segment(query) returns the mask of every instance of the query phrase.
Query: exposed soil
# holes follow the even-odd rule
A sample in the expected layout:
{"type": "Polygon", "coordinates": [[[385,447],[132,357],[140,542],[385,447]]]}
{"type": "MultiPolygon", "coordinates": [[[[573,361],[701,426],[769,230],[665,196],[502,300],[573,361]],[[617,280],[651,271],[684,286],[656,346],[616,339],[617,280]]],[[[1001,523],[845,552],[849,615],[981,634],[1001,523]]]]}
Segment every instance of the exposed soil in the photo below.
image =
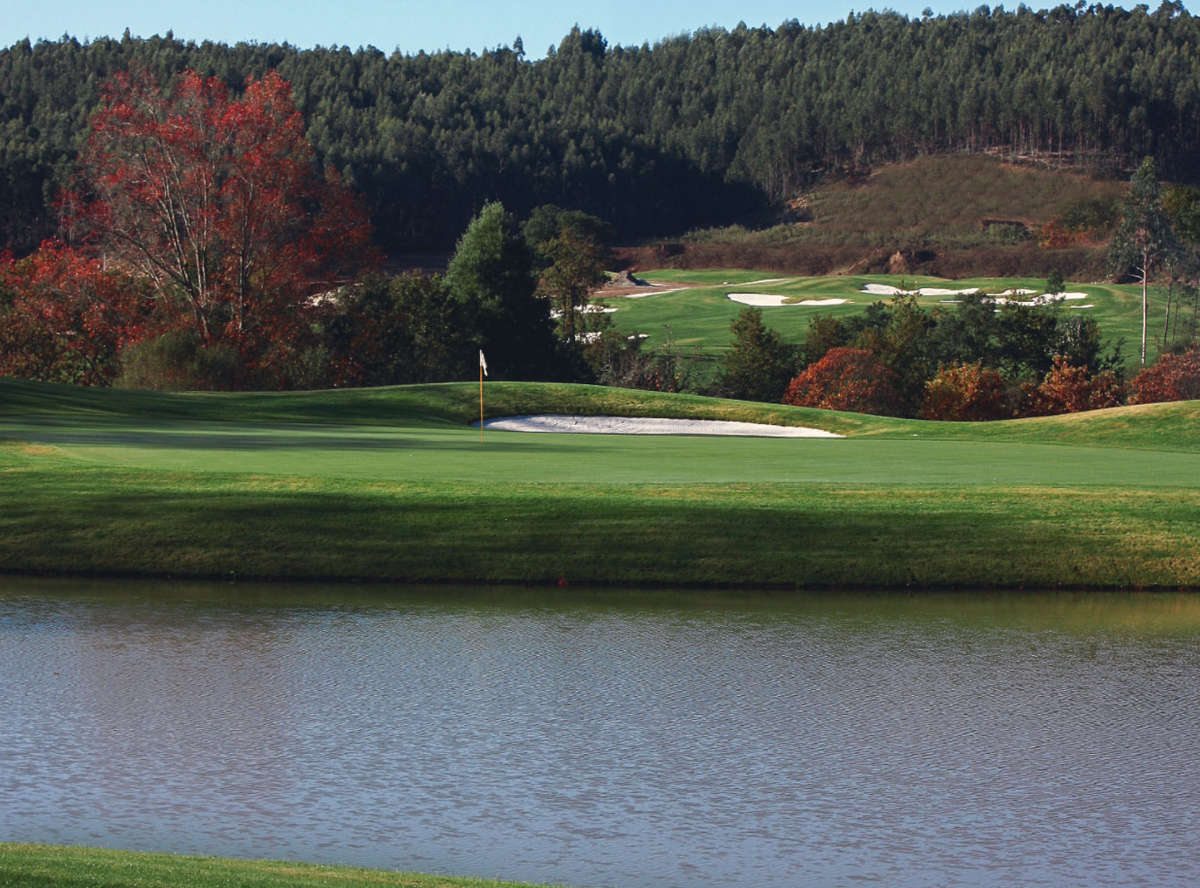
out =
{"type": "Polygon", "coordinates": [[[680,244],[666,254],[657,244],[621,247],[614,251],[620,265],[634,270],[656,268],[698,269],[715,268],[755,268],[792,275],[869,274],[886,274],[895,266],[894,257],[899,251],[904,257],[905,273],[953,278],[984,276],[992,277],[1045,276],[1056,270],[1069,279],[1098,280],[1106,275],[1104,247],[1082,246],[1054,249],[1041,248],[1034,244],[990,246],[940,252],[925,249],[907,250],[895,248],[866,249],[853,246],[833,247],[814,245],[752,246],[741,244],[680,244]]]}

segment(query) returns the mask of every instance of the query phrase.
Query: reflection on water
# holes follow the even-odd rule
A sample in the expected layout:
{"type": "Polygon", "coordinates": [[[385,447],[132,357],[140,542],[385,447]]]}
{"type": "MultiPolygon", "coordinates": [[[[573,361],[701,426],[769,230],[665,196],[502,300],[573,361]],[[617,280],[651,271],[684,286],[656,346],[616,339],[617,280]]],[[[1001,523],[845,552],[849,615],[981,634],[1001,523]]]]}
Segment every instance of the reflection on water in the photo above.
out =
{"type": "Polygon", "coordinates": [[[546,592],[159,586],[0,580],[0,839],[308,860],[597,886],[759,885],[1189,885],[1200,884],[1198,741],[1200,734],[1200,602],[1195,596],[1082,595],[721,597],[611,592],[546,592]]]}

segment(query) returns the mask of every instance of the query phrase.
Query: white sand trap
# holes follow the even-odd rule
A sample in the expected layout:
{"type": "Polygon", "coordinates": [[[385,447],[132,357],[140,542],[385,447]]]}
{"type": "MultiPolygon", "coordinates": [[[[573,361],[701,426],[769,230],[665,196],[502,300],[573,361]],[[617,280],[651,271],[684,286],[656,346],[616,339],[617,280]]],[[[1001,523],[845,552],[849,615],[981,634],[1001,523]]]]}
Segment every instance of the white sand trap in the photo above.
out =
{"type": "Polygon", "coordinates": [[[930,297],[939,297],[969,295],[973,295],[980,292],[980,288],[953,289],[929,287],[922,287],[916,291],[918,295],[930,297]]]}
{"type": "Polygon", "coordinates": [[[843,436],[815,428],[783,426],[747,422],[604,416],[561,415],[522,415],[485,421],[485,429],[506,431],[607,434],[740,436],[772,437],[839,438],[843,436]]]}
{"type": "MultiPolygon", "coordinates": [[[[667,289],[652,289],[642,292],[632,292],[621,295],[621,298],[634,299],[639,299],[657,295],[663,295],[694,288],[682,287],[667,289]]],[[[611,295],[604,298],[613,298],[611,295]]]]}
{"type": "Polygon", "coordinates": [[[905,290],[895,286],[878,284],[867,284],[862,288],[862,292],[874,295],[894,296],[901,295],[917,295],[929,297],[936,297],[970,295],[980,293],[980,288],[951,289],[932,287],[923,287],[912,290],[905,290]]]}
{"type": "MultiPolygon", "coordinates": [[[[576,306],[576,312],[586,314],[606,314],[615,313],[618,309],[614,307],[610,307],[592,304],[584,306],[576,306]]],[[[562,311],[558,309],[552,309],[549,316],[553,319],[559,319],[562,315],[562,311]]]]}
{"type": "MultiPolygon", "coordinates": [[[[998,294],[989,294],[986,298],[997,305],[1015,305],[1027,307],[1036,307],[1058,302],[1088,299],[1088,294],[1080,292],[1068,292],[1037,294],[1038,290],[1023,288],[1010,288],[998,294]],[[1026,296],[1033,296],[1032,299],[1017,299],[1026,296]]],[[[861,291],[865,293],[884,296],[913,295],[936,297],[973,295],[982,293],[981,288],[952,289],[924,287],[913,290],[903,290],[895,286],[878,284],[865,284],[861,291]]],[[[958,300],[941,300],[943,304],[952,304],[958,300]]]]}
{"type": "Polygon", "coordinates": [[[875,295],[893,296],[908,293],[895,286],[869,283],[862,288],[862,292],[875,295]]]}
{"type": "MultiPolygon", "coordinates": [[[[1001,305],[1015,305],[1027,307],[1036,307],[1064,301],[1076,301],[1088,298],[1087,293],[1077,292],[1061,292],[1053,294],[1042,294],[1028,300],[1018,300],[1006,298],[1002,295],[990,298],[995,303],[1001,305]]],[[[1021,291],[1029,294],[1037,291],[1021,291]]]]}
{"type": "Polygon", "coordinates": [[[805,300],[793,302],[787,302],[788,296],[775,294],[727,293],[727,298],[738,303],[754,306],[783,306],[787,305],[800,306],[830,306],[846,304],[851,300],[836,298],[813,300],[805,300]]]}

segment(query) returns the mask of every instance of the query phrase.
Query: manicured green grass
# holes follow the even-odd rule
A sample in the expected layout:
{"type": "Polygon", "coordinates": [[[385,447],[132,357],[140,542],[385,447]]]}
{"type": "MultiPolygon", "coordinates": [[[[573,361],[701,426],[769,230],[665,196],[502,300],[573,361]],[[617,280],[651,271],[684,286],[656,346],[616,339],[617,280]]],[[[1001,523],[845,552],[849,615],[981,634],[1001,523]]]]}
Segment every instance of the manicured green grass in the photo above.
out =
{"type": "Polygon", "coordinates": [[[392,886],[396,888],[515,888],[519,883],[350,868],[275,861],[245,861],[216,858],[59,846],[0,843],[0,888],[230,888],[355,888],[359,886],[392,886]]]}
{"type": "MultiPolygon", "coordinates": [[[[889,297],[863,293],[864,286],[873,283],[916,289],[923,286],[947,289],[983,288],[986,292],[999,293],[1011,288],[1044,290],[1045,278],[973,278],[954,281],[926,276],[874,275],[807,277],[791,277],[765,272],[724,269],[705,272],[651,270],[640,276],[657,283],[697,283],[686,289],[633,299],[616,297],[601,301],[619,310],[609,315],[615,327],[623,332],[648,334],[646,347],[661,347],[671,342],[685,353],[693,349],[705,354],[720,355],[729,349],[732,337],[729,325],[745,306],[728,298],[728,293],[745,292],[783,295],[798,302],[805,300],[848,299],[849,303],[837,306],[807,306],[795,304],[762,307],[764,322],[790,343],[803,343],[813,318],[818,315],[842,317],[859,313],[872,303],[889,301],[889,297]],[[745,284],[761,279],[775,279],[770,283],[745,284]]],[[[1123,352],[1130,370],[1134,369],[1141,332],[1140,290],[1137,286],[1068,282],[1067,291],[1087,293],[1087,300],[1062,302],[1060,312],[1096,318],[1107,347],[1124,338],[1123,352]]],[[[1156,289],[1150,300],[1149,338],[1161,337],[1164,312],[1164,298],[1156,289]]],[[[929,309],[954,310],[950,296],[919,296],[917,302],[929,309]]]]}
{"type": "Polygon", "coordinates": [[[488,384],[489,414],[564,412],[730,418],[822,427],[850,436],[843,440],[555,435],[480,432],[466,425],[477,411],[475,386],[455,384],[307,393],[160,395],[0,382],[0,570],[177,576],[659,584],[676,585],[1200,586],[1200,445],[1195,434],[1200,402],[1126,408],[1083,415],[983,424],[933,423],[597,387],[510,383],[488,384]]]}

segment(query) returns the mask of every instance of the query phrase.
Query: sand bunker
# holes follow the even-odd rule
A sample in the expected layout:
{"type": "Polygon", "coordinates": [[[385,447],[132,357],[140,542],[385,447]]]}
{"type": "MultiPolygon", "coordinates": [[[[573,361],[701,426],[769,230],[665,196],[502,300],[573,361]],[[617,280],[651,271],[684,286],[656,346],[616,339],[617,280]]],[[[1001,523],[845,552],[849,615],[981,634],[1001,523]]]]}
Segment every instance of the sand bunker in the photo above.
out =
{"type": "Polygon", "coordinates": [[[746,422],[605,416],[559,415],[522,415],[485,421],[485,429],[506,431],[609,434],[669,435],[701,435],[810,438],[841,438],[837,434],[814,428],[782,426],[746,422]]]}
{"type": "MultiPolygon", "coordinates": [[[[991,297],[991,301],[1000,305],[1016,305],[1028,307],[1037,307],[1057,302],[1082,300],[1088,298],[1087,293],[1077,292],[1061,292],[1052,294],[1047,293],[1036,296],[1032,299],[1026,300],[1018,300],[1007,298],[1003,295],[991,297]]],[[[1025,290],[1017,291],[1022,295],[1028,295],[1037,291],[1025,290]]],[[[1005,291],[1009,294],[1014,291],[1005,291]]]]}
{"type": "MultiPolygon", "coordinates": [[[[603,306],[596,304],[591,304],[583,306],[576,306],[576,312],[586,314],[606,314],[615,313],[618,309],[614,307],[603,306]]],[[[563,312],[557,308],[550,311],[550,318],[555,319],[562,317],[563,312]]]]}
{"type": "Polygon", "coordinates": [[[837,298],[806,300],[791,302],[786,301],[789,297],[776,294],[728,293],[726,298],[739,303],[754,306],[782,306],[786,305],[801,306],[830,306],[846,304],[851,300],[837,298]]]}
{"type": "MultiPolygon", "coordinates": [[[[1014,305],[1028,307],[1035,307],[1065,301],[1082,300],[1088,298],[1087,293],[1077,292],[1043,293],[1037,296],[1038,290],[1023,288],[1010,288],[998,294],[985,294],[985,299],[997,305],[1014,305]],[[1019,299],[1012,297],[1034,296],[1032,299],[1019,299]]],[[[957,290],[940,288],[924,287],[913,290],[904,290],[895,286],[878,284],[865,284],[861,292],[881,296],[915,295],[934,297],[956,296],[982,294],[981,288],[970,288],[957,290]]],[[[942,304],[954,304],[957,300],[943,300],[942,304]]]]}
{"type": "Polygon", "coordinates": [[[861,291],[873,295],[895,296],[900,295],[917,295],[930,297],[943,296],[973,295],[980,292],[980,288],[951,289],[930,287],[924,287],[913,290],[906,290],[895,286],[878,284],[865,284],[861,291]]]}
{"type": "Polygon", "coordinates": [[[671,293],[679,292],[691,288],[683,287],[665,289],[653,289],[646,291],[631,292],[622,294],[615,294],[630,299],[638,299],[656,295],[665,295],[671,293]]]}

